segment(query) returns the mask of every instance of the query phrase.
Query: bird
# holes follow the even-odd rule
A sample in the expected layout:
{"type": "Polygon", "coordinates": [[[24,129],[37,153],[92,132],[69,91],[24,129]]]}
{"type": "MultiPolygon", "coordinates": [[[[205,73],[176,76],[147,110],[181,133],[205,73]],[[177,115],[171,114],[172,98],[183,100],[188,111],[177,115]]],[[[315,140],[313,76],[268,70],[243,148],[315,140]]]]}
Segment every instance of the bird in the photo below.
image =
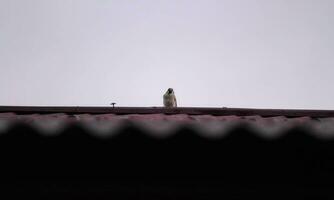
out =
{"type": "Polygon", "coordinates": [[[176,96],[175,96],[173,88],[168,88],[168,89],[164,95],[163,96],[163,101],[164,107],[177,107],[177,103],[176,96]]]}

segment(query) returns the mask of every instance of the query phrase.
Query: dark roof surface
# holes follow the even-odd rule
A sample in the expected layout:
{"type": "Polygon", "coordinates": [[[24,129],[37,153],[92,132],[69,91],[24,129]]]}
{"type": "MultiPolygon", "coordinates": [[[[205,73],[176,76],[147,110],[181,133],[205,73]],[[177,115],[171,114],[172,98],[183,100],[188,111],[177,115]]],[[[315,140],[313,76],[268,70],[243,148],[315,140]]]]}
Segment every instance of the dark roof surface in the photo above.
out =
{"type": "Polygon", "coordinates": [[[22,123],[30,126],[37,131],[44,133],[58,133],[73,125],[81,126],[91,133],[102,136],[107,136],[120,131],[124,127],[130,125],[154,136],[167,136],[174,133],[183,128],[188,128],[197,133],[203,136],[210,137],[217,137],[227,134],[233,129],[242,126],[262,136],[269,138],[279,136],[292,129],[296,128],[300,128],[320,138],[331,138],[334,134],[334,111],[324,110],[290,110],[266,109],[215,108],[162,108],[158,107],[150,108],[142,108],[120,107],[116,108],[108,107],[0,107],[0,133],[5,131],[11,128],[13,124],[22,123]]]}
{"type": "Polygon", "coordinates": [[[125,199],[210,199],[217,196],[221,199],[282,199],[288,197],[295,199],[323,199],[333,199],[334,159],[334,140],[330,139],[334,134],[334,111],[293,110],[240,109],[224,108],[179,108],[173,109],[153,108],[55,107],[0,107],[0,152],[1,156],[0,175],[0,184],[3,191],[10,191],[10,195],[21,194],[28,196],[35,195],[60,199],[98,199],[99,195],[106,196],[111,200],[117,194],[125,199]]]}

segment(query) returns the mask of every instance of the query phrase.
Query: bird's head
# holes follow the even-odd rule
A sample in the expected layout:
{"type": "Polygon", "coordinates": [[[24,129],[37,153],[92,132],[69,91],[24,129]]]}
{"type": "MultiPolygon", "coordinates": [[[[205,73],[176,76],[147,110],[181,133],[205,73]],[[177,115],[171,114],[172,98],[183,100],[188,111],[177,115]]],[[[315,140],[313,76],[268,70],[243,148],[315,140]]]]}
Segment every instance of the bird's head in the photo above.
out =
{"type": "Polygon", "coordinates": [[[172,88],[168,88],[167,92],[168,94],[172,94],[173,93],[173,89],[172,88]]]}

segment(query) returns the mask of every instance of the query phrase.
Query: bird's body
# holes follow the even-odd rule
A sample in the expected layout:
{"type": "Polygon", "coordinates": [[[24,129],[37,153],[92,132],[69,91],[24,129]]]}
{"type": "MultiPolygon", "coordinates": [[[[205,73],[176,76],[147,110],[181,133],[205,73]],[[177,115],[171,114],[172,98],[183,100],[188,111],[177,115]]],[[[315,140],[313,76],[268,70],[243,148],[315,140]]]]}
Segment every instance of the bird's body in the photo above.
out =
{"type": "Polygon", "coordinates": [[[176,97],[172,88],[169,88],[163,96],[163,103],[165,107],[177,107],[177,104],[176,97]]]}

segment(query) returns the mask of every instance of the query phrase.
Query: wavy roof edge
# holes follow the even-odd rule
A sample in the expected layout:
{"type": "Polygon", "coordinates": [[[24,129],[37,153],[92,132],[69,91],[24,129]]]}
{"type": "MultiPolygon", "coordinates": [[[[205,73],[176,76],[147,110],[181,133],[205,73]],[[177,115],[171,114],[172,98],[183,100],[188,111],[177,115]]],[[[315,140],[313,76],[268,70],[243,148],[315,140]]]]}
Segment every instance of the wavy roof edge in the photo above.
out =
{"type": "Polygon", "coordinates": [[[175,108],[153,107],[114,107],[110,106],[106,107],[92,107],[70,106],[0,106],[0,113],[7,112],[14,112],[18,114],[27,114],[38,113],[42,114],[55,113],[80,114],[80,113],[99,114],[109,113],[116,114],[157,114],[161,113],[168,114],[178,114],[201,115],[211,115],[222,116],[229,115],[244,116],[257,115],[265,117],[281,116],[292,117],[302,117],[306,116],[311,117],[334,117],[334,110],[314,110],[292,109],[268,109],[246,108],[237,108],[215,107],[181,107],[175,108]]]}
{"type": "Polygon", "coordinates": [[[121,123],[86,123],[78,122],[49,124],[41,123],[35,123],[31,124],[20,121],[10,123],[6,123],[0,120],[0,138],[15,134],[15,137],[33,137],[40,136],[41,138],[46,137],[56,137],[68,135],[74,132],[74,134],[79,133],[76,137],[82,137],[89,136],[98,139],[113,139],[128,133],[136,133],[131,136],[155,139],[171,139],[179,137],[197,137],[212,140],[224,140],[228,138],[233,137],[234,133],[239,133],[237,137],[244,135],[241,137],[258,138],[264,141],[268,141],[298,136],[297,137],[311,138],[322,141],[326,140],[334,141],[334,133],[332,130],[328,131],[322,129],[311,125],[305,126],[301,126],[295,125],[272,128],[256,126],[249,123],[242,123],[228,124],[224,126],[210,128],[210,126],[203,124],[199,125],[193,124],[184,124],[172,123],[167,126],[160,126],[163,124],[152,125],[154,124],[144,124],[128,121],[124,121],[121,123]],[[29,135],[24,135],[28,131],[29,135]]]}

